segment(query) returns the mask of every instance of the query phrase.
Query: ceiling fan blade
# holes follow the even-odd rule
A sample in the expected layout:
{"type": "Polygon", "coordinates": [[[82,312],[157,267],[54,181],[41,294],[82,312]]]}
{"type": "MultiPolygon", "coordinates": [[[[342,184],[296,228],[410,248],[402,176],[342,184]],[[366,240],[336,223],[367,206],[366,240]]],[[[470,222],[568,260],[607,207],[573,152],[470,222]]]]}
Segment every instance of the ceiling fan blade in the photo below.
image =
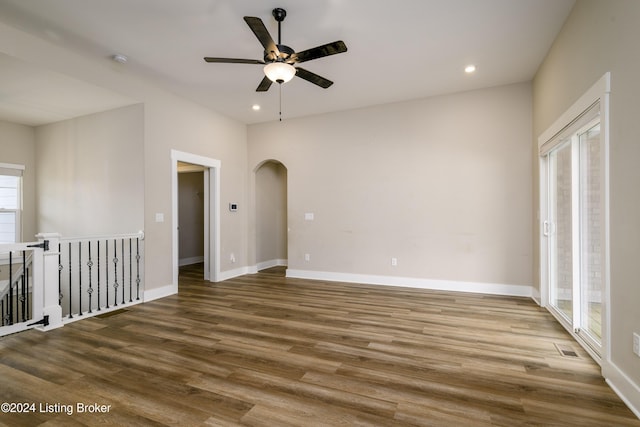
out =
{"type": "Polygon", "coordinates": [[[264,61],[248,59],[223,58],[205,57],[204,60],[209,63],[223,63],[246,64],[260,64],[265,65],[264,61]]]}
{"type": "Polygon", "coordinates": [[[259,85],[256,90],[258,92],[263,92],[268,91],[273,82],[267,77],[265,76],[259,85]]]}
{"type": "Polygon", "coordinates": [[[299,63],[304,62],[315,59],[336,54],[342,53],[347,51],[347,47],[343,41],[335,41],[335,42],[327,44],[306,50],[293,54],[294,61],[299,63]]]}
{"type": "Polygon", "coordinates": [[[266,52],[274,52],[274,59],[278,57],[280,54],[275,42],[273,40],[263,22],[260,18],[246,16],[243,18],[258,39],[264,48],[266,52]]]}
{"type": "Polygon", "coordinates": [[[308,81],[321,87],[325,89],[331,86],[333,82],[327,79],[316,74],[299,67],[296,67],[296,76],[308,81]]]}

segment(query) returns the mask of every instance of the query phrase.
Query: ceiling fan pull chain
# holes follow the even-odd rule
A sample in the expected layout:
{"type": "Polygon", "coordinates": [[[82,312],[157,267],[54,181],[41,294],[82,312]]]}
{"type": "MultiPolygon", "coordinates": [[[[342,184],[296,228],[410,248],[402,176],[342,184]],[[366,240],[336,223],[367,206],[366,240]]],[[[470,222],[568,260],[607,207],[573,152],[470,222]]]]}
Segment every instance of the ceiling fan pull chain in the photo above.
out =
{"type": "Polygon", "coordinates": [[[279,84],[279,120],[281,123],[282,119],[282,84],[279,84]]]}

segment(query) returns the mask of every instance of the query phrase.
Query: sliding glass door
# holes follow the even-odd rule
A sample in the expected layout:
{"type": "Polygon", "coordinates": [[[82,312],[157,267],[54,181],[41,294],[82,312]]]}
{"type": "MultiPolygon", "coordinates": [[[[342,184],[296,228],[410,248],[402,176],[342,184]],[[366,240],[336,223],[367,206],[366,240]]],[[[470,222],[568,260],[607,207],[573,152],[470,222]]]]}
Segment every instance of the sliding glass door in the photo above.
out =
{"type": "Polygon", "coordinates": [[[596,105],[580,119],[564,130],[545,151],[542,158],[546,173],[546,219],[543,224],[547,248],[548,305],[551,312],[570,330],[583,340],[596,353],[600,355],[602,344],[603,284],[603,237],[604,233],[603,208],[601,139],[599,110],[596,105]]]}
{"type": "Polygon", "coordinates": [[[601,344],[603,279],[602,262],[603,257],[602,230],[603,225],[601,208],[602,192],[601,186],[600,125],[598,121],[578,135],[579,151],[580,181],[579,185],[580,191],[579,209],[580,217],[580,302],[581,318],[579,331],[586,335],[589,340],[601,344]]]}
{"type": "Polygon", "coordinates": [[[597,361],[608,358],[610,353],[609,256],[608,236],[609,232],[608,169],[609,138],[608,133],[610,94],[610,74],[606,73],[568,108],[538,139],[540,174],[540,222],[542,232],[540,238],[540,303],[549,310],[572,335],[597,361]]]}
{"type": "Polygon", "coordinates": [[[550,305],[559,312],[567,322],[573,323],[574,304],[573,239],[572,220],[573,216],[572,207],[573,192],[572,185],[572,146],[569,141],[549,154],[549,164],[550,182],[549,219],[547,224],[549,241],[550,267],[549,275],[550,305]]]}

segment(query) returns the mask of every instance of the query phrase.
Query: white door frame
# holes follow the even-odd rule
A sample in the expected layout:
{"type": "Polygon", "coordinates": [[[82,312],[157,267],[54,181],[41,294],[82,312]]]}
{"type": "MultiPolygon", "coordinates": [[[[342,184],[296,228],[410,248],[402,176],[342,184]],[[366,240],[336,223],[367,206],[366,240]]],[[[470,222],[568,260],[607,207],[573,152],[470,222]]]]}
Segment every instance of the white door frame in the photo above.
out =
{"type": "Polygon", "coordinates": [[[204,176],[204,224],[205,234],[204,239],[205,243],[204,248],[205,279],[216,283],[220,275],[220,177],[221,160],[219,160],[171,149],[172,208],[172,269],[174,286],[178,287],[178,274],[179,270],[178,263],[179,252],[178,247],[179,243],[178,232],[178,162],[185,162],[205,167],[204,176]]]}
{"type": "MultiPolygon", "coordinates": [[[[602,234],[602,257],[603,301],[601,349],[602,354],[595,353],[576,332],[569,329],[569,332],[600,365],[602,361],[610,362],[611,347],[610,310],[610,245],[609,238],[610,234],[609,225],[610,212],[609,207],[609,97],[611,89],[611,77],[608,71],[545,131],[538,139],[539,152],[543,153],[542,146],[550,141],[577,119],[596,102],[600,101],[601,149],[601,187],[602,191],[601,206],[602,216],[601,220],[602,234]]],[[[549,273],[550,257],[548,243],[549,230],[547,197],[549,193],[549,168],[546,155],[539,155],[539,170],[540,188],[539,197],[540,209],[539,214],[540,240],[540,281],[539,285],[542,307],[550,307],[549,273]]],[[[579,222],[574,218],[573,223],[579,222]]]]}

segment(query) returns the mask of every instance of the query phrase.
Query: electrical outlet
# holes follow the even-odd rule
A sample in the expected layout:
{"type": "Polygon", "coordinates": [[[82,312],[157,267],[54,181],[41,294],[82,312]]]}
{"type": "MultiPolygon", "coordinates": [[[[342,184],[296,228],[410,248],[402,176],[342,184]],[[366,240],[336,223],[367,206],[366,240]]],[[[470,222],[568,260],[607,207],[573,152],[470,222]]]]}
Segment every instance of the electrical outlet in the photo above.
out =
{"type": "Polygon", "coordinates": [[[310,261],[310,253],[309,255],[308,253],[304,255],[305,262],[306,261],[310,261]]]}
{"type": "Polygon", "coordinates": [[[633,336],[633,351],[636,355],[640,357],[640,336],[638,333],[634,333],[633,336]]]}
{"type": "Polygon", "coordinates": [[[236,259],[234,253],[231,253],[230,256],[230,261],[231,263],[235,263],[236,261],[236,259]]]}
{"type": "Polygon", "coordinates": [[[398,261],[397,258],[393,257],[395,258],[391,258],[391,264],[392,266],[396,266],[398,265],[398,261]]]}

